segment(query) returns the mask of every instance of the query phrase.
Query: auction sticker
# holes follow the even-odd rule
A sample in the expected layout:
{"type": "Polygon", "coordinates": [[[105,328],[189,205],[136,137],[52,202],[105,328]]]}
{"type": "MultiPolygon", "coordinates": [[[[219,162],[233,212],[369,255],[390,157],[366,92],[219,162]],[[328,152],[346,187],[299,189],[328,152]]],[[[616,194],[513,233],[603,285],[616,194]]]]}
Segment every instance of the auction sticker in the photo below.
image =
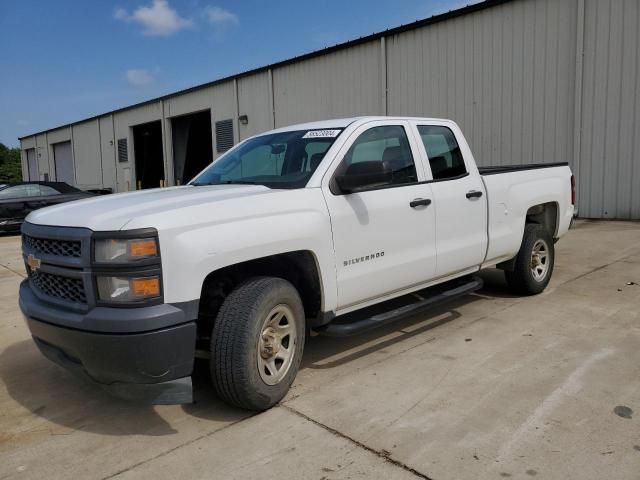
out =
{"type": "Polygon", "coordinates": [[[335,138],[340,134],[341,130],[333,129],[328,130],[316,130],[308,131],[302,138],[306,139],[307,138],[335,138]]]}

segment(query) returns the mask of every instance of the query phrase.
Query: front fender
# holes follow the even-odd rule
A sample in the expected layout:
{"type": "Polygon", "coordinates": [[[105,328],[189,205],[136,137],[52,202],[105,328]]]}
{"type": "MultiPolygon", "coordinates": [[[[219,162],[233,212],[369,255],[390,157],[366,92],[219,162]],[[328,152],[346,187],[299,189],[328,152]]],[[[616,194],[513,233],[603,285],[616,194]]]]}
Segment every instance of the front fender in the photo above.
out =
{"type": "Polygon", "coordinates": [[[216,208],[199,206],[196,211],[175,213],[184,217],[171,226],[168,222],[158,228],[162,258],[164,297],[167,304],[199,299],[204,280],[212,272],[235,264],[269,256],[295,251],[310,251],[316,258],[323,294],[323,310],[334,310],[337,299],[337,292],[330,220],[320,189],[301,189],[275,192],[271,195],[265,195],[258,204],[246,205],[242,199],[236,199],[216,208]],[[202,219],[198,221],[185,222],[183,218],[202,219]]]}

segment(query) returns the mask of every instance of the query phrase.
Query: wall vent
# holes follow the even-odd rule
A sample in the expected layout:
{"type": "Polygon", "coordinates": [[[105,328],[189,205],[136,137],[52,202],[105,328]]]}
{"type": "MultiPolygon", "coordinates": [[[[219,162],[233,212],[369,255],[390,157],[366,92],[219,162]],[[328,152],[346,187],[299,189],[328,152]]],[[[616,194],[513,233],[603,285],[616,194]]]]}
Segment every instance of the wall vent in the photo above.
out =
{"type": "Polygon", "coordinates": [[[124,163],[128,162],[128,151],[127,140],[128,139],[125,138],[117,140],[118,160],[119,163],[124,163]]]}
{"type": "Polygon", "coordinates": [[[227,120],[222,120],[215,123],[216,149],[217,153],[222,153],[228,150],[233,147],[234,142],[233,127],[233,122],[231,118],[227,120]]]}

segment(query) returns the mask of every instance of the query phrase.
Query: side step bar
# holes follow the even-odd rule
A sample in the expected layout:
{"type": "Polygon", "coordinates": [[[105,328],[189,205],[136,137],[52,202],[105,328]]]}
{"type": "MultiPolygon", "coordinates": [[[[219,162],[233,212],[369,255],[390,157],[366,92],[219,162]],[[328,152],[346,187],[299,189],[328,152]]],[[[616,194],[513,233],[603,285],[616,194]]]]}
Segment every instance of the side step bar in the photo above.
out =
{"type": "Polygon", "coordinates": [[[339,337],[351,336],[389,324],[417,313],[469,294],[482,288],[483,280],[477,277],[467,277],[461,280],[457,280],[423,290],[358,311],[336,317],[332,322],[314,329],[317,333],[328,336],[339,337]],[[386,307],[393,309],[380,311],[386,307]]]}

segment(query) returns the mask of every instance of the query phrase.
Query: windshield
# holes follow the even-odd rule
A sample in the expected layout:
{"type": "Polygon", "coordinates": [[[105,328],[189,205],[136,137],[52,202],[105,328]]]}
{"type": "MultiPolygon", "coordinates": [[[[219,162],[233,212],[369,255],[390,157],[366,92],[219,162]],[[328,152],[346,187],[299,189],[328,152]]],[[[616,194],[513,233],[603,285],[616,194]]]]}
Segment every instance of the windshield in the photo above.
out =
{"type": "Polygon", "coordinates": [[[249,140],[237,148],[217,160],[190,183],[194,186],[228,184],[256,184],[278,189],[292,189],[304,187],[342,130],[338,129],[325,129],[323,130],[308,130],[284,132],[259,136],[249,140]]]}

